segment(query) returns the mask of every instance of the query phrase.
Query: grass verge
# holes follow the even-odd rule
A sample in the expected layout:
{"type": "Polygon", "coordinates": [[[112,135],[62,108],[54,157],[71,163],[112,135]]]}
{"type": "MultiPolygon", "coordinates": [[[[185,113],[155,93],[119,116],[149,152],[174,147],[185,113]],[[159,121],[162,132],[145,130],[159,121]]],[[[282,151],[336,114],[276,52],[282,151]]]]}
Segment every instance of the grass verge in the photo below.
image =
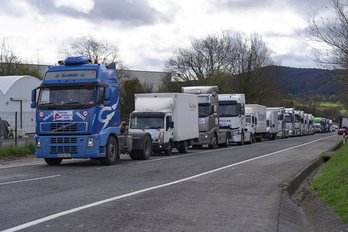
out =
{"type": "Polygon", "coordinates": [[[28,143],[26,146],[22,147],[9,146],[7,147],[0,147],[0,157],[15,156],[24,156],[28,155],[35,154],[35,148],[34,143],[30,142],[32,143],[28,143]]]}
{"type": "Polygon", "coordinates": [[[347,144],[336,151],[336,152],[328,162],[326,162],[309,187],[311,190],[315,191],[318,196],[329,206],[331,210],[335,212],[344,222],[344,223],[348,224],[348,144],[347,144]]]}

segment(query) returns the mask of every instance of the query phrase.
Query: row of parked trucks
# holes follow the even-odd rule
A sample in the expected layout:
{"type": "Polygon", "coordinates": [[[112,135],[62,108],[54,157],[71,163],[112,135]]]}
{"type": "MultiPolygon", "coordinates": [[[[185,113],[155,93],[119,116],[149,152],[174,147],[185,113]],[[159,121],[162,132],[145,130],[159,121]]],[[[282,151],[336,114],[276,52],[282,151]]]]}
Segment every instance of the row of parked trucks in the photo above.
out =
{"type": "Polygon", "coordinates": [[[120,102],[117,78],[114,64],[106,65],[93,62],[86,57],[70,57],[56,65],[48,68],[40,86],[32,92],[32,107],[36,109],[36,134],[35,138],[36,154],[37,158],[44,158],[48,165],[59,165],[63,159],[80,158],[86,158],[99,159],[102,164],[112,164],[120,158],[120,154],[129,154],[132,159],[148,159],[152,153],[164,153],[169,156],[175,147],[180,153],[186,153],[190,147],[201,147],[206,144],[211,150],[217,147],[227,147],[231,143],[243,144],[257,142],[266,139],[286,138],[290,136],[298,136],[314,133],[314,126],[315,120],[313,116],[292,108],[276,107],[268,107],[256,104],[246,104],[245,94],[219,94],[218,86],[200,86],[182,87],[181,93],[148,93],[135,95],[135,110],[130,114],[129,123],[120,122],[120,102]]]}

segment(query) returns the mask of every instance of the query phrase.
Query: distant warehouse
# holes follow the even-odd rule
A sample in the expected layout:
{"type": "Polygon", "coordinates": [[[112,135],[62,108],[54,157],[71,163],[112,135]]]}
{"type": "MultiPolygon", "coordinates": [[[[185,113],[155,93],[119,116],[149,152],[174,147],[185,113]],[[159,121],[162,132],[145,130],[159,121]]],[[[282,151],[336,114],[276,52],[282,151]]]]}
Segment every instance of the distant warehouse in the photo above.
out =
{"type": "Polygon", "coordinates": [[[35,109],[31,109],[31,91],[39,86],[40,80],[35,77],[31,76],[0,76],[0,118],[7,121],[13,129],[15,126],[15,112],[17,112],[17,128],[22,129],[27,133],[35,133],[35,109]]]}

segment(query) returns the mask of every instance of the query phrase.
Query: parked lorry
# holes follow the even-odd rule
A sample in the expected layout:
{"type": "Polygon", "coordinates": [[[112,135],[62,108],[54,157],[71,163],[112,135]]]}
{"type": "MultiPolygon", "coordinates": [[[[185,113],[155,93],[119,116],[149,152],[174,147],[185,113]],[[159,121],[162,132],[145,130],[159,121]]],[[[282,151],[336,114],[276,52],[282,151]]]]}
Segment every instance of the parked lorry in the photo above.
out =
{"type": "Polygon", "coordinates": [[[267,124],[266,133],[266,139],[273,140],[275,140],[277,137],[278,131],[279,133],[278,126],[278,111],[273,110],[268,108],[266,108],[266,126],[267,124]]]}
{"type": "Polygon", "coordinates": [[[263,137],[267,137],[268,133],[267,134],[266,115],[266,106],[255,104],[246,104],[245,110],[248,123],[247,124],[247,130],[251,132],[253,137],[255,141],[260,142],[261,142],[263,137]]]}
{"type": "Polygon", "coordinates": [[[120,158],[120,154],[130,154],[131,159],[148,159],[152,152],[150,134],[143,131],[138,133],[129,134],[126,125],[120,123],[120,102],[115,63],[109,65],[94,63],[87,57],[83,56],[69,57],[64,61],[60,61],[57,66],[49,67],[39,87],[32,91],[32,108],[36,108],[36,134],[34,138],[37,158],[44,158],[48,165],[59,165],[63,159],[82,158],[88,158],[99,159],[100,163],[108,165],[116,162],[120,158]]]}
{"type": "Polygon", "coordinates": [[[308,126],[309,134],[311,135],[315,133],[314,124],[314,116],[312,114],[308,114],[308,126]]]}
{"type": "Polygon", "coordinates": [[[303,131],[304,131],[303,135],[307,135],[311,134],[309,132],[309,114],[305,113],[304,112],[303,123],[304,127],[303,131]]]}
{"type": "Polygon", "coordinates": [[[199,132],[198,129],[198,100],[197,95],[180,93],[147,93],[145,94],[135,94],[135,111],[132,112],[130,116],[130,123],[129,132],[131,133],[145,131],[151,134],[152,142],[152,149],[154,153],[160,153],[164,151],[166,155],[170,155],[174,147],[181,153],[186,153],[192,144],[194,139],[198,139],[199,132]]]}
{"type": "Polygon", "coordinates": [[[301,136],[302,134],[302,126],[303,122],[302,124],[303,119],[302,118],[302,112],[300,110],[296,110],[294,111],[295,115],[295,130],[294,132],[295,136],[301,136]]]}
{"type": "Polygon", "coordinates": [[[277,112],[278,114],[278,130],[277,137],[282,138],[288,138],[288,131],[286,127],[285,118],[285,108],[283,107],[267,107],[267,111],[268,111],[272,110],[277,112]]]}
{"type": "Polygon", "coordinates": [[[192,86],[190,87],[182,87],[182,92],[190,94],[198,94],[198,113],[199,117],[198,121],[199,131],[199,135],[198,139],[195,139],[193,146],[200,147],[207,144],[209,148],[212,149],[218,146],[229,146],[229,139],[227,135],[226,131],[220,131],[219,126],[219,113],[218,90],[219,90],[217,86],[192,86]]]}
{"type": "Polygon", "coordinates": [[[323,133],[325,128],[323,127],[325,127],[324,123],[325,125],[323,118],[321,117],[315,117],[314,120],[314,129],[315,133],[323,133]]]}
{"type": "Polygon", "coordinates": [[[285,108],[285,120],[287,131],[288,129],[289,136],[294,137],[296,136],[295,127],[295,112],[294,108],[285,108]]]}
{"type": "Polygon", "coordinates": [[[226,131],[230,143],[237,143],[242,146],[245,142],[252,143],[252,138],[251,133],[246,130],[245,105],[245,94],[218,94],[219,104],[219,114],[220,118],[219,121],[220,131],[226,131]]]}

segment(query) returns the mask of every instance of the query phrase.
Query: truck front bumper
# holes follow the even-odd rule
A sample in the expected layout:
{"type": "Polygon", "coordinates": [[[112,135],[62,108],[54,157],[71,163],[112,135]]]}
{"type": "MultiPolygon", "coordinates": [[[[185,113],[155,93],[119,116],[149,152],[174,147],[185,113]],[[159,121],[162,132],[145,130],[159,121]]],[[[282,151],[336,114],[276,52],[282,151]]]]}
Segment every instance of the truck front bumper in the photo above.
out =
{"type": "Polygon", "coordinates": [[[100,140],[99,135],[96,134],[92,135],[80,135],[58,136],[40,136],[36,135],[34,138],[36,149],[36,156],[39,158],[94,158],[105,157],[106,153],[105,146],[100,148],[100,140]]]}
{"type": "Polygon", "coordinates": [[[168,150],[169,146],[169,143],[164,144],[154,143],[152,145],[152,149],[154,152],[158,152],[168,150]]]}

